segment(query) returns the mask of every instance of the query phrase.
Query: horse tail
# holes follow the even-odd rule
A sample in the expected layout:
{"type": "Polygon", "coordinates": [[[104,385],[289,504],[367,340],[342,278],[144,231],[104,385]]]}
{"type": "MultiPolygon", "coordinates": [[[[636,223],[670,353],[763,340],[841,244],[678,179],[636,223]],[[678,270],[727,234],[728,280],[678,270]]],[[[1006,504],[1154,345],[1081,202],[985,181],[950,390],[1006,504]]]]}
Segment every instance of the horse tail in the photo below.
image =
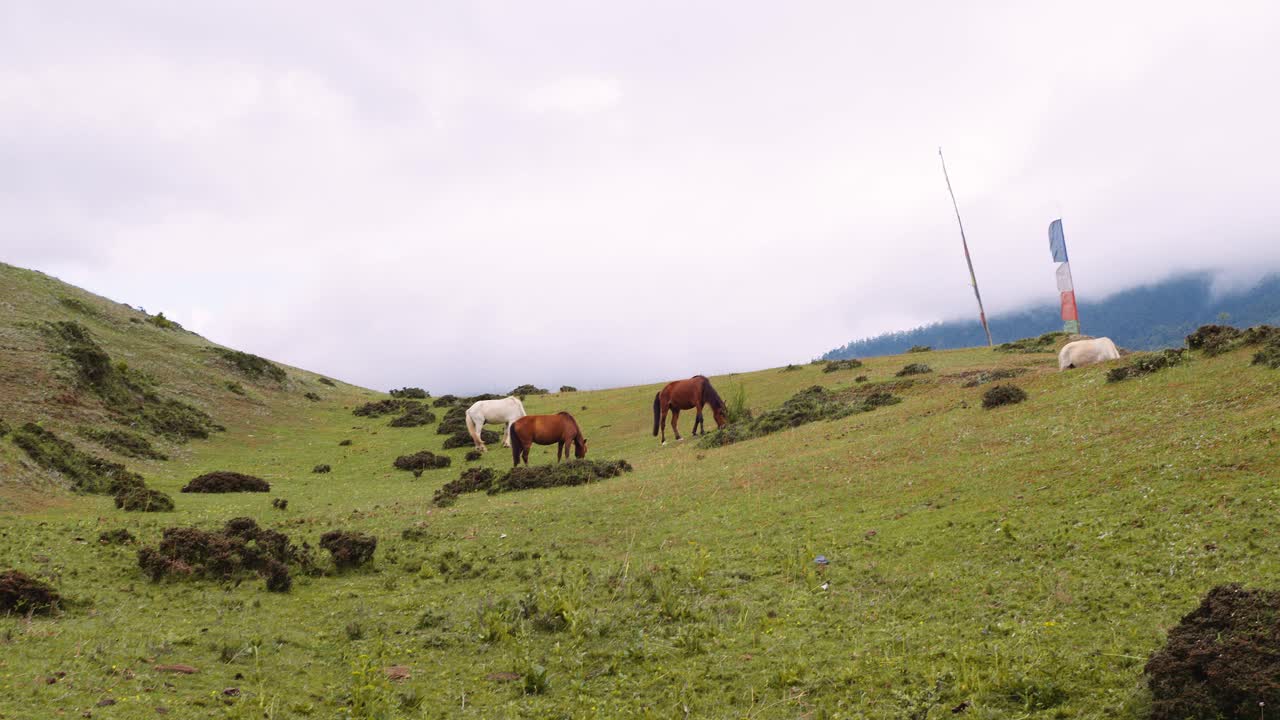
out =
{"type": "Polygon", "coordinates": [[[660,401],[661,391],[655,395],[653,406],[654,421],[653,430],[653,435],[658,437],[660,426],[660,401]]]}
{"type": "Polygon", "coordinates": [[[465,423],[469,434],[475,443],[480,443],[481,441],[474,422],[472,418],[470,410],[469,409],[465,415],[465,423]]]}
{"type": "Polygon", "coordinates": [[[509,425],[510,443],[512,451],[514,465],[518,466],[521,460],[523,449],[523,445],[519,433],[514,429],[514,422],[509,425]]]}

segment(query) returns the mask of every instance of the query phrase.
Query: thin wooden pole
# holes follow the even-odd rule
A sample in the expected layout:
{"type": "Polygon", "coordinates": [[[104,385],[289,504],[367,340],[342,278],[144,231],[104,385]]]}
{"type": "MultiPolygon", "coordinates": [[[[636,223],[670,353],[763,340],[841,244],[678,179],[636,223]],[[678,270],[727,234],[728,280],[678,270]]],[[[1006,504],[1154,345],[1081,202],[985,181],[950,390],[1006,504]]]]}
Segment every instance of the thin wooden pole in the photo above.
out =
{"type": "Polygon", "coordinates": [[[981,323],[986,335],[989,347],[993,345],[991,333],[988,325],[973,266],[958,207],[945,165],[945,160],[943,156],[941,147],[939,147],[939,154],[947,187],[953,203],[960,231],[964,253],[976,299],[979,307],[981,323]]]}

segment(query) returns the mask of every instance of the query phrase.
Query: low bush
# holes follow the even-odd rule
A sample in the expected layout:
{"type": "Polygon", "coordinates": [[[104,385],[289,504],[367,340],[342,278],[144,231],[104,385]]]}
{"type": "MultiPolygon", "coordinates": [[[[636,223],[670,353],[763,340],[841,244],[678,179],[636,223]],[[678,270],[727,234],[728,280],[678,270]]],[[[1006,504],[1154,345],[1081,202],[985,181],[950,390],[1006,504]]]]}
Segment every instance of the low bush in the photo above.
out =
{"type": "Polygon", "coordinates": [[[0,572],[0,614],[26,615],[31,614],[48,614],[56,611],[61,601],[59,594],[47,583],[14,569],[0,572]]]}
{"type": "Polygon", "coordinates": [[[132,544],[136,542],[135,537],[126,529],[121,528],[117,529],[102,531],[99,535],[99,543],[106,545],[117,545],[132,544]]]}
{"type": "Polygon", "coordinates": [[[863,363],[859,360],[855,359],[844,359],[840,360],[827,361],[822,372],[829,373],[838,371],[855,369],[863,367],[863,363]]]}
{"type": "Polygon", "coordinates": [[[927,345],[914,345],[905,352],[910,353],[917,353],[928,352],[932,351],[932,347],[927,345]]]}
{"type": "Polygon", "coordinates": [[[1024,338],[998,345],[993,349],[998,352],[1011,353],[1049,353],[1056,352],[1058,343],[1067,338],[1067,333],[1060,331],[1046,333],[1035,337],[1024,338]]]}
{"type": "Polygon", "coordinates": [[[115,495],[114,500],[115,507],[128,512],[168,512],[174,509],[174,500],[167,494],[145,486],[129,488],[115,495]]]}
{"type": "Polygon", "coordinates": [[[291,588],[290,564],[307,571],[314,571],[314,558],[309,546],[297,547],[285,534],[259,527],[254,519],[243,517],[229,520],[219,532],[210,532],[191,527],[172,527],[164,529],[161,541],[157,547],[142,547],[138,553],[138,565],[154,582],[169,577],[200,577],[225,581],[234,579],[250,572],[265,578],[268,591],[285,592],[291,588]]]}
{"type": "Polygon", "coordinates": [[[392,427],[416,427],[434,423],[437,419],[436,415],[428,409],[425,405],[416,404],[407,408],[403,414],[391,420],[389,424],[392,427]]]}
{"type": "Polygon", "coordinates": [[[929,373],[933,372],[932,368],[928,365],[923,363],[910,363],[897,372],[894,376],[901,377],[929,373]]]}
{"type": "Polygon", "coordinates": [[[1111,369],[1107,375],[1107,382],[1118,382],[1132,378],[1151,374],[1186,362],[1185,349],[1167,349],[1159,352],[1139,353],[1134,355],[1127,365],[1111,369]]]}
{"type": "Polygon", "coordinates": [[[1201,326],[1194,332],[1186,336],[1185,341],[1188,349],[1202,351],[1208,356],[1218,355],[1233,348],[1242,335],[1241,331],[1231,326],[1211,324],[1201,326]]]}
{"type": "Polygon", "coordinates": [[[433,402],[433,406],[438,407],[448,407],[457,404],[459,400],[458,396],[450,394],[446,394],[436,398],[433,402]]]}
{"type": "Polygon", "coordinates": [[[778,372],[792,372],[797,371],[802,369],[802,366],[794,364],[789,364],[783,368],[778,372]]]}
{"type": "Polygon", "coordinates": [[[1248,346],[1252,346],[1269,343],[1280,340],[1280,328],[1264,324],[1262,325],[1251,327],[1244,331],[1241,338],[1242,344],[1248,346]]]}
{"type": "Polygon", "coordinates": [[[601,461],[582,459],[577,459],[566,462],[546,465],[517,467],[501,475],[489,468],[470,468],[464,471],[457,480],[445,484],[432,498],[433,504],[444,507],[454,504],[460,494],[485,491],[488,495],[532,489],[580,485],[618,476],[633,469],[626,460],[601,461]]]}
{"type": "Polygon", "coordinates": [[[483,452],[477,449],[472,449],[466,453],[464,459],[468,462],[472,462],[480,460],[483,458],[483,452]]]}
{"type": "Polygon", "coordinates": [[[394,398],[417,399],[425,399],[429,398],[429,393],[422,388],[414,387],[406,387],[402,388],[389,390],[389,394],[394,398]]]}
{"type": "Polygon", "coordinates": [[[286,510],[288,506],[288,500],[281,498],[273,498],[272,503],[272,507],[279,510],[286,510]]]}
{"type": "Polygon", "coordinates": [[[11,432],[11,427],[0,417],[0,438],[3,438],[11,432]]]}
{"type": "Polygon", "coordinates": [[[180,324],[165,317],[164,313],[161,312],[156,315],[147,317],[145,321],[161,329],[168,330],[183,330],[180,324]]]}
{"type": "Polygon", "coordinates": [[[377,417],[388,414],[404,411],[413,406],[421,406],[420,402],[390,398],[366,403],[357,407],[352,411],[353,415],[364,417],[377,417]]]}
{"type": "Polygon", "coordinates": [[[565,393],[578,392],[577,388],[573,386],[564,385],[559,388],[559,393],[565,393]]]}
{"type": "Polygon", "coordinates": [[[1012,385],[997,385],[988,389],[982,396],[982,408],[989,409],[1003,405],[1022,403],[1028,398],[1027,393],[1019,387],[1012,385]]]}
{"type": "Polygon", "coordinates": [[[466,434],[466,421],[465,419],[467,407],[460,405],[456,405],[446,411],[437,429],[437,434],[443,435],[466,434]]]}
{"type": "Polygon", "coordinates": [[[962,387],[971,388],[999,380],[1010,379],[1024,374],[1029,371],[1025,368],[1011,368],[1009,369],[1000,369],[965,371],[954,375],[944,376],[944,379],[954,379],[963,380],[962,387]]]}
{"type": "Polygon", "coordinates": [[[393,466],[397,469],[408,471],[419,471],[433,469],[445,468],[451,466],[451,457],[444,455],[437,455],[428,450],[424,450],[413,454],[400,456],[393,461],[393,466]]]}
{"type": "Polygon", "coordinates": [[[318,464],[313,467],[312,472],[314,474],[323,474],[331,472],[331,466],[328,464],[318,464]]]}
{"type": "Polygon", "coordinates": [[[1280,591],[1243,589],[1239,584],[1215,586],[1202,600],[1199,606],[1169,630],[1166,645],[1151,656],[1144,669],[1152,697],[1151,720],[1182,720],[1186,718],[1245,718],[1262,717],[1263,708],[1280,706],[1280,652],[1280,591]]]}
{"type": "Polygon", "coordinates": [[[13,441],[40,467],[59,472],[68,479],[75,490],[86,493],[113,494],[127,488],[142,485],[143,480],[141,476],[128,470],[124,465],[108,461],[79,450],[72,443],[33,423],[26,423],[13,433],[13,441]]]}
{"type": "Polygon", "coordinates": [[[226,381],[225,384],[226,389],[234,394],[242,396],[245,395],[245,389],[239,382],[233,381],[226,381]]]}
{"type": "Polygon", "coordinates": [[[1272,369],[1280,369],[1280,335],[1270,340],[1262,349],[1255,353],[1252,360],[1252,364],[1257,365],[1263,365],[1272,369]]]}
{"type": "Polygon", "coordinates": [[[336,383],[332,380],[326,377],[318,377],[316,382],[332,387],[336,387],[336,383]]]}
{"type": "Polygon", "coordinates": [[[866,383],[870,378],[866,375],[859,375],[854,378],[855,383],[866,383]]]}
{"type": "Polygon", "coordinates": [[[350,439],[344,439],[337,444],[340,446],[351,446],[354,442],[350,439]]]}
{"type": "Polygon", "coordinates": [[[699,447],[714,448],[822,420],[833,420],[900,402],[900,398],[883,389],[872,386],[852,394],[838,395],[817,384],[794,395],[777,408],[771,409],[748,421],[732,423],[702,437],[699,442],[699,447]]]}
{"type": "Polygon", "coordinates": [[[147,438],[136,433],[121,429],[105,429],[83,426],[77,429],[79,435],[127,457],[161,460],[167,460],[168,456],[155,449],[147,438]]]}
{"type": "Polygon", "coordinates": [[[92,317],[100,316],[97,310],[87,303],[79,299],[64,296],[59,298],[59,303],[65,307],[71,310],[84,315],[92,317]]]}
{"type": "Polygon", "coordinates": [[[304,397],[309,400],[313,402],[318,402],[322,400],[321,396],[314,392],[309,391],[304,393],[304,397]]]}
{"type": "Polygon", "coordinates": [[[270,484],[263,479],[241,473],[229,471],[215,471],[203,474],[193,479],[180,490],[184,493],[221,493],[244,492],[269,492],[270,484]]]}
{"type": "MultiPolygon", "coordinates": [[[[456,433],[445,439],[443,445],[443,449],[454,449],[475,445],[469,433],[464,429],[456,433]]],[[[500,443],[503,436],[496,431],[482,428],[480,431],[481,439],[485,444],[500,443]]]]}
{"type": "Polygon", "coordinates": [[[531,384],[522,384],[511,391],[507,394],[521,398],[532,395],[542,395],[550,393],[547,389],[537,387],[531,384]]]}
{"type": "Polygon", "coordinates": [[[329,552],[336,567],[340,569],[356,568],[367,564],[372,558],[376,549],[377,541],[375,537],[352,531],[333,530],[322,535],[319,544],[321,548],[329,552]]]}
{"type": "Polygon", "coordinates": [[[209,350],[231,365],[242,374],[251,379],[258,380],[264,378],[282,384],[287,378],[287,373],[280,367],[262,357],[248,353],[230,349],[210,346],[209,350]]]}

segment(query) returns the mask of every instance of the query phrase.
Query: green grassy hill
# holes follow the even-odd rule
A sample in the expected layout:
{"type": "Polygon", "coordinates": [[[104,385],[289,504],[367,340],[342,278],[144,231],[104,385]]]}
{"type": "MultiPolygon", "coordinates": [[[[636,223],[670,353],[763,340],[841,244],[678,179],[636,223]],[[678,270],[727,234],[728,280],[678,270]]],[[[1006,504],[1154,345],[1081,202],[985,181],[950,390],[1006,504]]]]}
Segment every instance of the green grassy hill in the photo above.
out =
{"type": "MultiPolygon", "coordinates": [[[[886,388],[902,402],[717,448],[690,439],[660,447],[651,435],[653,386],[527,397],[528,412],[572,411],[590,439],[590,459],[627,459],[635,471],[588,485],[498,494],[468,493],[443,509],[430,503],[433,493],[468,467],[509,468],[510,455],[498,446],[472,464],[430,427],[400,428],[350,412],[355,403],[380,396],[291,369],[280,386],[241,379],[195,336],[130,322],[144,317],[29,272],[4,269],[4,295],[18,321],[4,324],[4,418],[68,429],[102,413],[29,323],[74,317],[59,298],[89,302],[103,317],[79,317],[106,350],[154,375],[158,386],[201,407],[227,428],[207,439],[167,445],[168,462],[120,459],[177,502],[172,513],[123,513],[105,496],[48,491],[0,517],[0,568],[16,568],[50,581],[68,599],[59,615],[0,619],[0,718],[55,717],[142,718],[163,707],[174,717],[623,717],[1144,718],[1143,664],[1168,629],[1218,582],[1280,585],[1274,518],[1280,498],[1280,371],[1250,365],[1250,351],[1237,350],[1119,383],[1106,383],[1107,366],[1057,374],[1052,355],[969,349],[872,359],[861,368],[824,374],[820,364],[711,378],[726,398],[741,387],[756,415],[817,384],[840,400],[886,388]],[[242,515],[311,545],[333,528],[369,533],[379,540],[373,564],[339,573],[323,557],[319,574],[297,573],[290,593],[267,592],[261,579],[150,581],[139,571],[137,546],[100,545],[99,532],[127,527],[143,545],[155,545],[166,526],[213,528],[242,515]],[[249,473],[270,481],[270,493],[196,495],[177,492],[191,477],[217,468],[249,473]],[[1026,370],[1010,382],[1030,393],[1024,403],[984,411],[978,371],[1026,370]],[[452,457],[452,466],[415,475],[392,468],[394,457],[425,449],[452,457]],[[904,383],[894,374],[910,361],[933,369],[904,383]],[[173,664],[190,665],[193,675],[156,670],[173,664]],[[218,390],[238,378],[246,396],[218,390]]],[[[8,437],[0,441],[3,472],[38,477],[8,437]]],[[[538,447],[530,461],[553,462],[555,449],[538,447]]]]}

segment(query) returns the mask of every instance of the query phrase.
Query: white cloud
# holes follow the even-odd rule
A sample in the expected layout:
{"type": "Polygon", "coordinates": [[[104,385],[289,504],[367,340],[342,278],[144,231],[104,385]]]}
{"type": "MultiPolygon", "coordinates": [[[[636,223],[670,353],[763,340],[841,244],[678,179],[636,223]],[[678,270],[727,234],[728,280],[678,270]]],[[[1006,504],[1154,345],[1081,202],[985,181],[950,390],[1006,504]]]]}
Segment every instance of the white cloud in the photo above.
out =
{"type": "Polygon", "coordinates": [[[621,103],[623,95],[618,81],[614,78],[589,75],[564,76],[552,82],[538,86],[528,91],[524,99],[524,106],[536,113],[562,113],[578,115],[596,113],[615,108],[621,103]]]}

